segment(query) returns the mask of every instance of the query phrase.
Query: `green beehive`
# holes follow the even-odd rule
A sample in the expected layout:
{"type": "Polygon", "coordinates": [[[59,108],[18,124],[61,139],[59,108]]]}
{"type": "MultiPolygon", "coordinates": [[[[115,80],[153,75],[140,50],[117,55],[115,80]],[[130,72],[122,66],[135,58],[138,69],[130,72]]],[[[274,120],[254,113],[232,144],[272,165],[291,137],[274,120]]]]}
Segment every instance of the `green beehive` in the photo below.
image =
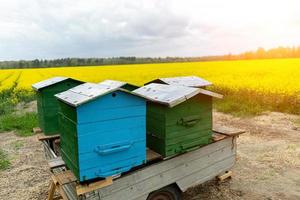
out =
{"type": "Polygon", "coordinates": [[[161,154],[162,156],[167,157],[182,153],[194,148],[210,143],[212,136],[212,97],[222,98],[223,96],[204,89],[188,87],[176,85],[168,85],[152,83],[137,89],[132,92],[150,100],[147,104],[147,146],[151,149],[161,154]]]}
{"type": "Polygon", "coordinates": [[[55,77],[33,84],[32,87],[36,92],[37,98],[37,103],[38,117],[39,125],[41,129],[45,135],[51,135],[58,134],[58,113],[59,107],[57,99],[53,96],[56,94],[64,91],[83,83],[83,82],[71,78],[63,77],[55,77]]]}

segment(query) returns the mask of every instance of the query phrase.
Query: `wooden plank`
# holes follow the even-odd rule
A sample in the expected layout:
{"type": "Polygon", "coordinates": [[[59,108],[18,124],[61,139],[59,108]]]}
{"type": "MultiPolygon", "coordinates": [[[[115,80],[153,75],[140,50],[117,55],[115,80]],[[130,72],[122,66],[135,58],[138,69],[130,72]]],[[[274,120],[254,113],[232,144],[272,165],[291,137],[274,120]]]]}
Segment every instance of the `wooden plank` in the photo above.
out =
{"type": "Polygon", "coordinates": [[[216,125],[213,126],[213,131],[217,133],[223,134],[229,136],[234,136],[239,135],[246,132],[244,131],[246,130],[243,130],[231,127],[216,125]]]}
{"type": "MultiPolygon", "coordinates": [[[[228,166],[232,167],[235,161],[235,149],[232,149],[232,141],[230,137],[221,141],[211,144],[199,149],[165,161],[137,171],[130,175],[115,180],[113,186],[102,188],[99,192],[103,200],[124,199],[133,199],[167,185],[171,184],[180,180],[187,176],[197,172],[198,171],[207,168],[209,169],[215,163],[226,161],[226,164],[220,164],[220,169],[224,168],[224,166],[228,166]]],[[[214,177],[220,173],[219,169],[216,174],[214,172],[214,177]]],[[[205,172],[204,177],[209,176],[205,172]]],[[[95,199],[97,199],[97,193],[95,193],[95,199]]],[[[188,187],[186,184],[182,187],[188,187]]]]}
{"type": "Polygon", "coordinates": [[[58,134],[54,135],[38,135],[38,140],[42,141],[45,140],[51,140],[60,138],[60,135],[58,134]]]}
{"type": "Polygon", "coordinates": [[[226,171],[224,174],[217,176],[218,181],[222,181],[228,178],[231,178],[232,176],[232,171],[226,171]]]}
{"type": "Polygon", "coordinates": [[[48,160],[48,164],[50,168],[51,169],[60,167],[65,166],[65,162],[63,161],[61,157],[58,157],[48,160]]]}
{"type": "Polygon", "coordinates": [[[216,142],[221,140],[227,137],[225,136],[227,135],[217,133],[213,133],[212,138],[214,142],[216,142]]]}
{"type": "MultiPolygon", "coordinates": [[[[192,182],[198,183],[202,183],[203,181],[211,179],[211,175],[215,177],[219,174],[231,169],[230,168],[234,164],[235,158],[236,147],[234,144],[234,149],[231,148],[232,144],[231,137],[226,137],[225,139],[208,145],[192,152],[177,157],[142,169],[124,176],[115,180],[111,186],[103,188],[99,190],[94,190],[84,197],[90,200],[98,199],[103,197],[104,200],[109,199],[138,199],[151,190],[152,191],[168,182],[172,183],[180,181],[178,179],[182,180],[180,186],[184,188],[190,187],[192,182]],[[184,173],[182,177],[181,173],[184,173]],[[186,179],[182,178],[187,177],[186,179]],[[178,173],[179,169],[180,173],[178,173]]],[[[64,184],[68,198],[73,200],[77,199],[74,184],[64,184]]],[[[51,151],[48,155],[52,156],[51,151]]],[[[56,170],[61,168],[57,168],[56,170]]]]}
{"type": "Polygon", "coordinates": [[[50,187],[48,193],[48,195],[47,200],[53,200],[54,198],[53,199],[56,187],[56,185],[53,180],[51,180],[50,187]]]}
{"type": "Polygon", "coordinates": [[[187,189],[191,187],[205,182],[213,179],[218,175],[225,172],[226,170],[230,170],[233,166],[235,162],[235,155],[232,155],[232,156],[220,161],[213,164],[204,169],[202,169],[183,178],[176,182],[178,186],[182,191],[186,191],[187,189]]]}
{"type": "Polygon", "coordinates": [[[77,179],[74,175],[70,170],[66,170],[68,171],[65,171],[58,173],[54,175],[56,179],[60,186],[61,185],[62,185],[70,183],[77,181],[77,179]]]}
{"type": "Polygon", "coordinates": [[[33,130],[32,130],[34,134],[38,134],[43,133],[40,127],[34,127],[33,130]]]}
{"type": "MultiPolygon", "coordinates": [[[[212,173],[214,177],[218,174],[220,169],[228,168],[233,166],[235,159],[233,155],[228,158],[224,157],[225,154],[228,154],[228,152],[218,156],[216,154],[220,154],[220,150],[219,153],[215,154],[211,157],[207,159],[207,157],[201,162],[192,163],[180,165],[173,169],[171,169],[162,173],[158,173],[154,176],[148,178],[141,181],[130,182],[125,189],[110,193],[105,195],[103,192],[106,188],[101,189],[101,195],[103,195],[103,200],[107,200],[122,199],[133,199],[138,197],[149,193],[153,191],[176,182],[176,183],[180,183],[178,187],[187,188],[191,186],[188,181],[185,185],[185,183],[179,182],[183,179],[188,176],[197,178],[199,180],[208,176],[212,173]],[[200,171],[201,175],[197,176],[195,174],[200,171]],[[211,168],[216,165],[218,168],[211,168]]],[[[114,188],[114,185],[110,186],[114,188]]],[[[108,189],[111,187],[107,187],[108,189]]]]}
{"type": "Polygon", "coordinates": [[[147,152],[146,150],[147,156],[147,162],[154,161],[152,160],[162,159],[162,156],[159,154],[148,148],[147,147],[147,152]]]}
{"type": "Polygon", "coordinates": [[[112,184],[113,184],[113,182],[112,177],[108,177],[104,180],[103,180],[96,182],[88,184],[78,184],[76,187],[77,195],[81,195],[98,189],[108,186],[112,184]]]}
{"type": "Polygon", "coordinates": [[[61,196],[63,200],[69,200],[69,199],[66,194],[62,186],[63,185],[59,185],[58,187],[59,193],[61,196]]]}

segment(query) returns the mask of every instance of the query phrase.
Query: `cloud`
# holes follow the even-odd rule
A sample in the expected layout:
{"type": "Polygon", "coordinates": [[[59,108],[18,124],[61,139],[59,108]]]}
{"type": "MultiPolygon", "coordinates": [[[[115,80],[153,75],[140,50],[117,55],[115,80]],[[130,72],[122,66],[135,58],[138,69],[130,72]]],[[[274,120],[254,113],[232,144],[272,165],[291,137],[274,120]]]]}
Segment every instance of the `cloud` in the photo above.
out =
{"type": "Polygon", "coordinates": [[[0,14],[0,60],[11,59],[53,58],[68,57],[93,57],[126,56],[191,56],[237,52],[260,46],[289,45],[300,42],[299,36],[300,30],[296,25],[299,20],[299,15],[297,9],[298,2],[293,0],[279,1],[272,1],[272,5],[257,0],[247,1],[230,0],[223,2],[216,0],[207,1],[189,0],[184,1],[176,0],[141,0],[137,1],[125,0],[110,1],[106,0],[29,0],[25,1],[19,0],[1,1],[0,14]],[[284,28],[285,33],[280,33],[280,28],[284,28]],[[282,44],[276,44],[279,40],[282,44]]]}

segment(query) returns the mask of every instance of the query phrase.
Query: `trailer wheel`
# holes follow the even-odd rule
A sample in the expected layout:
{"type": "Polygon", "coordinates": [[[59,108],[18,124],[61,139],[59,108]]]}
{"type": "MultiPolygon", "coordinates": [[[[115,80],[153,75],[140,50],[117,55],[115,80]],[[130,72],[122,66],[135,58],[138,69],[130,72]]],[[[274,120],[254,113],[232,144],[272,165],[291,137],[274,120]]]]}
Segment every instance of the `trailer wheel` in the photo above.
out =
{"type": "Polygon", "coordinates": [[[181,194],[181,192],[177,187],[173,186],[169,186],[162,188],[151,193],[149,195],[147,199],[148,200],[180,200],[182,199],[181,194]]]}

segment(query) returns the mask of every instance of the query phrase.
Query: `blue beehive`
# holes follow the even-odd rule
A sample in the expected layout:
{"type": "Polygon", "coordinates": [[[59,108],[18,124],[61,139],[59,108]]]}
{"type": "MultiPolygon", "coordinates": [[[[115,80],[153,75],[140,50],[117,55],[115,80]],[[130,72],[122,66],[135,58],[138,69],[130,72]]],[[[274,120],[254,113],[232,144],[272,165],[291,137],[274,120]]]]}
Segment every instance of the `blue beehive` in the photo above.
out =
{"type": "Polygon", "coordinates": [[[146,160],[146,104],[144,99],[134,95],[121,87],[126,83],[117,84],[110,81],[106,81],[98,84],[90,83],[86,83],[61,93],[54,95],[59,99],[60,111],[61,155],[67,166],[75,175],[81,181],[89,180],[100,177],[102,178],[125,172],[136,166],[143,164],[146,160]]]}

